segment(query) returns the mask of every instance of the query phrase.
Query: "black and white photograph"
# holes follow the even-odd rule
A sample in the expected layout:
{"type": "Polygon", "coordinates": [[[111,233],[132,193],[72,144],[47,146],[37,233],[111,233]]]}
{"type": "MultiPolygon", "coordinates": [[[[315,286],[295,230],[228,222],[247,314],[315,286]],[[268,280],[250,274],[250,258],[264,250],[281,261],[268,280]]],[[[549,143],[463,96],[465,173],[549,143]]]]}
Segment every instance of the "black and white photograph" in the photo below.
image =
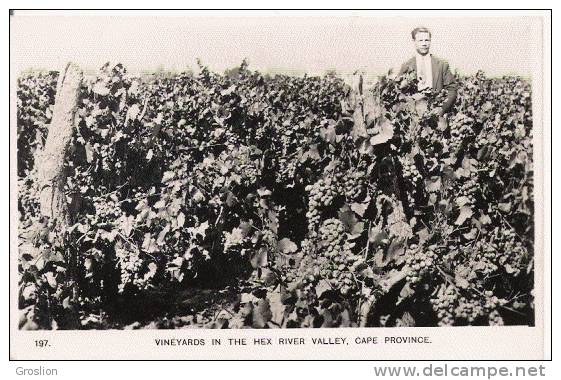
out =
{"type": "Polygon", "coordinates": [[[542,210],[543,78],[544,16],[441,16],[437,12],[401,17],[359,13],[340,16],[321,14],[255,16],[249,11],[211,16],[142,12],[132,15],[70,15],[14,10],[10,15],[12,182],[11,220],[16,237],[11,240],[12,307],[17,331],[96,330],[341,329],[371,328],[369,334],[391,334],[393,329],[433,327],[453,333],[486,326],[504,330],[513,326],[542,329],[544,252],[542,210]]]}

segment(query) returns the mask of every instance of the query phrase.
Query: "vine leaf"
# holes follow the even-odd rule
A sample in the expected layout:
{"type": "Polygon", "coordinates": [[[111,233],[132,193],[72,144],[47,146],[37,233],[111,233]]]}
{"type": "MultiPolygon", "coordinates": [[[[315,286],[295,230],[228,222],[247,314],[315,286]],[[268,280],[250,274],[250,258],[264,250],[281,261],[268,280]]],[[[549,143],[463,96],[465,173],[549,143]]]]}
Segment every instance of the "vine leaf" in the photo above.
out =
{"type": "Polygon", "coordinates": [[[91,146],[88,141],[84,146],[85,148],[86,156],[86,160],[89,164],[90,163],[93,161],[94,157],[94,151],[92,146],[91,146]]]}
{"type": "Polygon", "coordinates": [[[131,215],[128,216],[122,215],[120,219],[120,228],[126,237],[130,236],[134,223],[135,218],[131,215]]]}
{"type": "Polygon", "coordinates": [[[266,267],[268,264],[267,250],[264,248],[260,248],[253,256],[250,261],[251,264],[253,268],[266,267]]]}
{"type": "Polygon", "coordinates": [[[320,137],[325,141],[333,145],[336,141],[336,131],[334,126],[330,124],[330,126],[321,129],[320,132],[320,137]]]}
{"type": "Polygon", "coordinates": [[[511,203],[499,203],[498,208],[501,211],[505,213],[509,213],[512,207],[511,203]]]}
{"type": "Polygon", "coordinates": [[[441,188],[441,178],[437,176],[436,176],[426,179],[425,180],[425,186],[427,191],[430,192],[439,192],[441,188]]]}
{"type": "Polygon", "coordinates": [[[397,238],[393,240],[387,250],[387,252],[383,260],[383,264],[384,266],[393,261],[399,256],[403,255],[405,252],[405,241],[402,239],[397,238]]]}
{"type": "Polygon", "coordinates": [[[347,229],[347,230],[352,231],[355,226],[358,222],[358,220],[348,204],[344,204],[338,212],[338,216],[340,221],[344,224],[347,229]]]}
{"type": "Polygon", "coordinates": [[[492,222],[491,218],[487,215],[486,214],[482,214],[479,219],[479,222],[484,225],[489,224],[492,222]]]}
{"type": "Polygon", "coordinates": [[[379,121],[377,125],[378,133],[370,138],[370,144],[373,146],[386,143],[388,141],[393,137],[393,126],[387,119],[383,118],[381,122],[379,121]]]}
{"type": "Polygon", "coordinates": [[[166,183],[170,181],[175,178],[175,173],[172,171],[165,171],[162,177],[162,183],[166,183]]]}
{"type": "Polygon", "coordinates": [[[278,325],[282,325],[284,318],[286,307],[283,303],[281,295],[280,290],[279,291],[271,292],[268,294],[267,298],[269,302],[271,313],[271,321],[278,325]]]}
{"type": "Polygon", "coordinates": [[[469,287],[469,281],[462,277],[458,275],[456,275],[455,282],[457,287],[464,289],[470,288],[469,287]]]}
{"type": "Polygon", "coordinates": [[[158,250],[158,247],[154,238],[153,239],[151,233],[147,233],[144,235],[144,239],[142,244],[142,248],[145,252],[150,253],[152,253],[158,250]]]}
{"type": "Polygon", "coordinates": [[[378,227],[373,227],[369,232],[369,241],[375,245],[381,245],[385,244],[388,240],[389,237],[387,233],[383,231],[378,227]]]}
{"type": "Polygon", "coordinates": [[[289,239],[288,238],[284,238],[277,242],[277,248],[281,253],[288,254],[296,252],[298,249],[297,245],[289,239]]]}
{"type": "Polygon", "coordinates": [[[271,195],[272,193],[271,191],[263,187],[257,190],[258,195],[261,197],[267,197],[271,195]]]}
{"type": "Polygon", "coordinates": [[[158,268],[157,264],[152,262],[153,263],[148,264],[148,271],[144,276],[144,280],[148,280],[155,276],[156,273],[158,268]]]}
{"type": "Polygon", "coordinates": [[[140,108],[138,104],[133,104],[128,108],[126,117],[130,120],[136,120],[136,119],[140,112],[140,108]]]}
{"type": "Polygon", "coordinates": [[[414,295],[415,294],[415,290],[410,286],[410,283],[405,283],[400,292],[397,302],[398,305],[406,299],[414,295]]]}
{"type": "Polygon", "coordinates": [[[225,239],[224,249],[226,250],[231,247],[239,245],[242,243],[244,238],[242,229],[238,227],[234,227],[231,232],[224,231],[224,235],[225,239]]]}
{"type": "Polygon", "coordinates": [[[407,311],[403,313],[402,317],[396,320],[396,327],[415,327],[416,325],[415,318],[414,320],[413,316],[407,311]]]}
{"type": "Polygon", "coordinates": [[[394,286],[406,278],[409,269],[404,267],[403,269],[399,270],[399,271],[394,269],[394,270],[389,271],[386,278],[381,283],[382,288],[385,292],[389,292],[394,286]]]}
{"type": "Polygon", "coordinates": [[[269,221],[268,226],[268,227],[274,234],[278,234],[278,229],[279,225],[278,216],[277,212],[271,210],[267,213],[269,221]]]}
{"type": "Polygon", "coordinates": [[[455,222],[456,225],[461,225],[474,214],[470,206],[462,206],[460,209],[460,213],[458,217],[455,222]]]}
{"type": "Polygon", "coordinates": [[[106,87],[105,83],[101,82],[96,82],[92,88],[92,91],[96,94],[103,96],[104,96],[108,95],[110,91],[109,88],[106,87]]]}
{"type": "Polygon", "coordinates": [[[206,232],[209,227],[209,225],[208,221],[206,221],[202,223],[197,227],[190,227],[187,229],[189,233],[196,237],[199,237],[203,239],[206,237],[206,232]]]}
{"type": "Polygon", "coordinates": [[[465,205],[470,203],[469,198],[465,196],[461,196],[456,199],[456,203],[459,207],[463,207],[465,205]]]}
{"type": "Polygon", "coordinates": [[[326,292],[331,290],[332,288],[328,281],[327,281],[324,279],[323,279],[319,281],[315,288],[316,296],[317,294],[318,299],[321,299],[323,294],[326,292]]]}
{"type": "Polygon", "coordinates": [[[180,212],[177,217],[177,227],[179,228],[183,227],[183,226],[185,222],[185,214],[184,216],[183,212],[180,212]]]}
{"type": "Polygon", "coordinates": [[[160,233],[159,233],[156,241],[157,245],[161,246],[164,244],[166,235],[170,230],[170,226],[168,223],[160,233]]]}
{"type": "Polygon", "coordinates": [[[259,299],[257,303],[253,309],[252,318],[252,326],[255,328],[264,328],[271,319],[272,319],[273,315],[271,310],[269,301],[266,299],[259,299]]]}
{"type": "Polygon", "coordinates": [[[45,272],[45,277],[48,283],[52,288],[56,288],[57,286],[57,281],[55,275],[51,272],[47,272],[46,274],[45,272]]]}
{"type": "Polygon", "coordinates": [[[352,203],[350,206],[351,210],[361,217],[363,217],[365,212],[368,207],[369,203],[367,202],[363,203],[352,203]]]}

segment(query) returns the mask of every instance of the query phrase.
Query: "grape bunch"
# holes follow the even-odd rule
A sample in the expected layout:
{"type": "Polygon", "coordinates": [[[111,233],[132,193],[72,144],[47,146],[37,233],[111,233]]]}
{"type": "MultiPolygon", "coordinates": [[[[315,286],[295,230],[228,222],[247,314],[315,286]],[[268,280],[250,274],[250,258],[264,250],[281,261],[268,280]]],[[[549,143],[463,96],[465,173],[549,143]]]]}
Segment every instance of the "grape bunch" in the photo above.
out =
{"type": "MultiPolygon", "coordinates": [[[[308,284],[307,273],[306,272],[309,267],[317,266],[319,259],[312,243],[309,239],[304,239],[300,244],[300,249],[299,253],[303,259],[298,266],[292,265],[287,261],[277,265],[283,276],[285,282],[289,284],[295,281],[299,280],[303,283],[308,284]],[[302,276],[304,272],[306,275],[302,276]]],[[[272,231],[266,229],[263,234],[263,238],[269,246],[274,247],[277,241],[272,231]]],[[[312,273],[315,277],[317,275],[312,273]]]]}
{"type": "Polygon", "coordinates": [[[471,205],[475,204],[477,199],[476,196],[480,193],[481,189],[480,182],[477,177],[476,173],[472,172],[469,178],[460,186],[458,195],[461,197],[466,197],[471,205]]]}
{"type": "Polygon", "coordinates": [[[319,266],[315,266],[309,265],[303,271],[301,276],[302,280],[302,284],[306,287],[307,286],[312,286],[317,283],[320,279],[321,278],[320,276],[321,272],[319,266]]]}
{"type": "Polygon", "coordinates": [[[354,247],[354,243],[350,243],[349,241],[345,241],[340,249],[340,254],[331,257],[331,263],[335,266],[340,270],[344,270],[346,268],[352,270],[359,264],[364,263],[364,258],[361,256],[352,252],[352,248],[354,247]]]}
{"type": "Polygon", "coordinates": [[[309,223],[309,227],[311,231],[314,231],[319,224],[321,216],[320,213],[322,209],[330,206],[337,194],[334,183],[328,178],[326,179],[321,179],[312,185],[308,185],[304,188],[309,194],[308,212],[306,213],[309,223]]]}
{"type": "Polygon", "coordinates": [[[356,289],[356,285],[351,272],[349,271],[334,270],[332,273],[332,277],[330,281],[331,285],[335,288],[338,288],[340,292],[343,296],[347,296],[351,294],[356,289]]]}
{"type": "Polygon", "coordinates": [[[454,311],[455,317],[458,319],[464,319],[470,324],[474,323],[480,316],[484,315],[484,309],[482,305],[476,300],[471,299],[469,300],[462,296],[459,300],[458,304],[454,311]]]}
{"type": "Polygon", "coordinates": [[[243,145],[240,136],[230,131],[227,131],[224,136],[224,137],[226,141],[226,145],[229,150],[234,150],[238,147],[242,146],[243,145]]]}
{"type": "Polygon", "coordinates": [[[473,134],[473,130],[471,126],[466,124],[464,124],[459,126],[459,128],[455,128],[451,130],[451,137],[449,141],[451,147],[456,150],[461,146],[463,141],[469,136],[473,134]]]}
{"type": "Polygon", "coordinates": [[[298,168],[298,161],[294,160],[282,158],[279,161],[278,175],[276,178],[276,182],[280,184],[284,184],[293,182],[296,177],[296,173],[298,168]]]}
{"type": "Polygon", "coordinates": [[[345,260],[338,260],[336,261],[331,261],[325,262],[321,270],[320,268],[320,275],[327,280],[333,289],[338,289],[343,296],[350,295],[353,291],[357,289],[354,277],[349,267],[342,262],[345,260]]]}
{"type": "Polygon", "coordinates": [[[474,136],[474,131],[472,125],[474,120],[471,118],[459,112],[451,123],[451,136],[449,141],[450,147],[454,150],[458,150],[466,138],[474,136]]]}
{"type": "MultiPolygon", "coordinates": [[[[488,138],[487,139],[486,133],[494,133],[491,131],[483,130],[479,135],[477,139],[475,140],[473,144],[474,148],[479,149],[491,145],[491,143],[488,138]]],[[[488,124],[492,130],[493,129],[497,127],[493,125],[495,124],[488,124]]],[[[488,128],[488,126],[485,127],[488,128]]]]}
{"type": "Polygon", "coordinates": [[[484,306],[485,309],[489,310],[493,310],[497,308],[501,303],[501,300],[493,294],[493,291],[489,290],[488,290],[484,292],[486,299],[484,306]]]}
{"type": "Polygon", "coordinates": [[[26,171],[27,176],[18,178],[18,189],[20,189],[18,195],[18,213],[20,221],[26,224],[31,224],[33,219],[40,215],[39,210],[39,200],[37,196],[39,192],[39,185],[37,179],[37,169],[35,168],[26,171]]]}
{"type": "Polygon", "coordinates": [[[414,203],[414,198],[417,192],[417,185],[421,182],[423,178],[414,162],[405,158],[399,157],[399,160],[401,164],[403,177],[408,185],[409,190],[407,193],[409,205],[414,203]]]}
{"type": "Polygon", "coordinates": [[[283,146],[288,147],[291,145],[293,145],[293,141],[297,138],[296,134],[295,127],[291,125],[291,121],[287,120],[288,121],[283,122],[282,126],[280,126],[278,130],[280,133],[280,142],[281,140],[283,146]]]}
{"type": "Polygon", "coordinates": [[[262,243],[271,247],[275,246],[277,240],[276,236],[272,230],[268,229],[263,229],[261,239],[262,243]]]}
{"type": "Polygon", "coordinates": [[[492,326],[500,326],[504,325],[504,321],[500,314],[497,310],[492,310],[488,317],[489,319],[489,325],[492,326]]]}
{"type": "Polygon", "coordinates": [[[458,295],[456,290],[451,284],[447,287],[442,286],[434,297],[430,299],[433,309],[437,315],[438,319],[439,319],[438,326],[450,326],[455,324],[454,312],[457,306],[458,300],[458,295]]]}
{"type": "Polygon", "coordinates": [[[519,271],[522,259],[528,255],[526,249],[521,242],[517,240],[517,236],[515,231],[509,228],[503,228],[497,230],[495,234],[496,238],[496,245],[498,253],[496,259],[497,264],[503,266],[508,263],[515,271],[519,271]]]}
{"type": "Polygon", "coordinates": [[[242,184],[249,186],[256,184],[260,173],[259,172],[256,166],[251,164],[243,164],[237,169],[240,174],[242,177],[242,184]]]}
{"type": "Polygon", "coordinates": [[[342,295],[346,296],[357,290],[356,283],[352,270],[359,264],[364,262],[362,256],[353,253],[352,249],[355,245],[347,240],[344,233],[345,229],[343,223],[337,219],[332,218],[325,220],[319,230],[323,245],[321,252],[322,259],[320,273],[323,278],[327,279],[333,288],[339,289],[342,295]]]}
{"type": "Polygon", "coordinates": [[[342,254],[341,250],[344,242],[344,233],[345,229],[343,224],[339,219],[331,218],[324,221],[319,230],[319,235],[323,242],[323,249],[321,253],[324,257],[330,258],[334,258],[342,254]]]}
{"type": "Polygon", "coordinates": [[[344,176],[342,181],[345,193],[345,197],[350,201],[356,201],[360,199],[364,192],[365,184],[364,182],[368,175],[362,170],[357,170],[355,171],[349,172],[344,176]]]}
{"type": "MultiPolygon", "coordinates": [[[[77,168],[71,168],[74,162],[70,161],[67,164],[68,168],[73,171],[73,175],[66,178],[66,182],[64,185],[64,191],[67,196],[71,196],[73,194],[79,194],[77,193],[86,194],[94,189],[92,186],[93,181],[91,176],[89,172],[80,170],[77,168]]],[[[95,188],[101,190],[104,189],[95,188]]]]}
{"type": "Polygon", "coordinates": [[[475,260],[469,261],[474,264],[481,263],[485,265],[478,264],[479,266],[478,270],[481,271],[482,274],[487,275],[494,273],[499,268],[495,263],[497,256],[497,244],[493,243],[489,243],[482,241],[478,241],[470,250],[470,252],[475,252],[475,260]]]}
{"type": "Polygon", "coordinates": [[[123,211],[121,208],[116,195],[112,194],[107,197],[93,198],[93,205],[95,209],[95,214],[88,214],[87,217],[94,220],[94,222],[112,222],[118,219],[123,215],[123,211]]]}
{"type": "Polygon", "coordinates": [[[283,275],[283,278],[286,284],[289,284],[295,281],[297,273],[294,268],[288,265],[284,264],[285,265],[279,265],[278,267],[280,271],[283,275]]]}
{"type": "Polygon", "coordinates": [[[137,252],[130,252],[121,248],[116,248],[116,252],[120,265],[121,281],[118,286],[120,294],[124,291],[127,284],[131,284],[138,288],[142,288],[145,283],[144,279],[140,277],[140,273],[143,263],[142,259],[137,252]]]}
{"type": "Polygon", "coordinates": [[[436,262],[437,256],[433,249],[429,247],[425,250],[421,250],[421,248],[415,244],[411,244],[406,261],[409,268],[406,279],[411,285],[415,285],[421,282],[420,281],[434,270],[433,264],[436,262]]]}
{"type": "Polygon", "coordinates": [[[261,142],[265,142],[266,139],[270,133],[268,125],[264,125],[260,121],[254,130],[255,138],[255,140],[261,143],[261,142]]]}

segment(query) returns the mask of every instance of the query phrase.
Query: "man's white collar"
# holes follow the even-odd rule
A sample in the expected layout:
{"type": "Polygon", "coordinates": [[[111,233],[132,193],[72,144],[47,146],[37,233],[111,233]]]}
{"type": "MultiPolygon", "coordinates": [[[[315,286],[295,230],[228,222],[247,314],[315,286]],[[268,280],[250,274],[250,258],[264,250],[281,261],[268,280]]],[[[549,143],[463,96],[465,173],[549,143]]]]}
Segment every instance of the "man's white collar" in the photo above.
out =
{"type": "Polygon", "coordinates": [[[420,53],[416,52],[416,57],[419,59],[423,60],[430,59],[430,57],[433,55],[430,53],[425,54],[427,55],[421,55],[420,53]]]}

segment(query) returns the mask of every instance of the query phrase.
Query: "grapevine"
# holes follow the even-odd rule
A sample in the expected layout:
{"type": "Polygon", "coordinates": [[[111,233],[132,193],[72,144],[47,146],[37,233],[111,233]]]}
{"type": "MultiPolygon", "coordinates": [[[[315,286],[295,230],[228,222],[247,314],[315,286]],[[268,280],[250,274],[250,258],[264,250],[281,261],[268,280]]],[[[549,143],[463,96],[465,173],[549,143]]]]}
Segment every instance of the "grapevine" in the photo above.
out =
{"type": "Polygon", "coordinates": [[[19,305],[24,329],[77,328],[123,328],[125,310],[138,310],[138,325],[167,328],[191,324],[200,327],[304,327],[399,326],[413,322],[425,326],[534,324],[533,267],[533,124],[530,83],[519,77],[487,78],[483,72],[459,78],[458,101],[444,120],[431,111],[440,106],[447,95],[426,90],[418,94],[415,76],[388,74],[358,93],[333,73],[324,77],[268,75],[250,70],[246,61],[221,75],[201,65],[200,73],[134,76],[121,65],[106,65],[82,83],[76,117],[76,128],[64,167],[66,177],[63,192],[73,218],[64,228],[40,214],[38,159],[47,135],[55,101],[58,72],[23,73],[18,80],[18,133],[19,305]],[[187,292],[191,298],[208,290],[216,298],[187,308],[179,297],[187,292]],[[140,299],[155,303],[147,307],[139,306],[140,299]]]}

